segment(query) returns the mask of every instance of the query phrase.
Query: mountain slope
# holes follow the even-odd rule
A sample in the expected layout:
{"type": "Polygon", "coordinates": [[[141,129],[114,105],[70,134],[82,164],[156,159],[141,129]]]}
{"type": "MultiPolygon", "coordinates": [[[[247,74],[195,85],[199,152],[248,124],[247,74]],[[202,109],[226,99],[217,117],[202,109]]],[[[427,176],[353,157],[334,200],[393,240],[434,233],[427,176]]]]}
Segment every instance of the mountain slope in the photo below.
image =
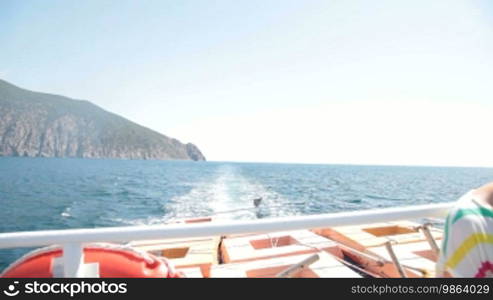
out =
{"type": "Polygon", "coordinates": [[[0,79],[0,156],[59,157],[110,158],[143,159],[179,159],[206,160],[199,149],[193,144],[184,144],[179,141],[137,124],[117,115],[104,110],[88,101],[76,100],[61,96],[29,91],[15,86],[0,79]]]}

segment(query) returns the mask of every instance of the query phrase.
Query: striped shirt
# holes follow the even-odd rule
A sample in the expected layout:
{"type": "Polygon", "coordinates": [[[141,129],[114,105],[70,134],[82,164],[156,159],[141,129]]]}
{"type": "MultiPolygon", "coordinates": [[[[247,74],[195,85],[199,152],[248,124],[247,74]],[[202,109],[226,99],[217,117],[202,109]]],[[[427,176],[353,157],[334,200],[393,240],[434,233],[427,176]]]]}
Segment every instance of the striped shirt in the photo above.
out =
{"type": "Polygon", "coordinates": [[[460,198],[454,208],[450,211],[445,223],[444,236],[439,258],[436,266],[437,276],[443,276],[447,272],[454,277],[474,277],[478,278],[493,277],[493,210],[483,204],[474,197],[472,190],[460,198]]]}

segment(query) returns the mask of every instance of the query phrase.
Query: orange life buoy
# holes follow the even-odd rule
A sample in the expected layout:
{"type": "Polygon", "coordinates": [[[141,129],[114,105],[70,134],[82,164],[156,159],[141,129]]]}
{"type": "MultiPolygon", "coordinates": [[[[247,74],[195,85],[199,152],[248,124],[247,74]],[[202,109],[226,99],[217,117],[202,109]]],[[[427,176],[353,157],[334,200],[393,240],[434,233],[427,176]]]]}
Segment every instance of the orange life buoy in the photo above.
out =
{"type": "MultiPolygon", "coordinates": [[[[99,277],[104,278],[109,278],[113,277],[120,278],[142,277],[155,278],[173,278],[182,277],[181,273],[176,271],[166,258],[159,258],[151,254],[138,251],[131,248],[112,244],[91,244],[84,247],[84,263],[98,263],[99,271],[99,277]]],[[[49,278],[54,277],[54,269],[55,259],[62,257],[63,251],[60,247],[47,247],[29,253],[10,265],[0,276],[0,277],[19,278],[49,278]]]]}

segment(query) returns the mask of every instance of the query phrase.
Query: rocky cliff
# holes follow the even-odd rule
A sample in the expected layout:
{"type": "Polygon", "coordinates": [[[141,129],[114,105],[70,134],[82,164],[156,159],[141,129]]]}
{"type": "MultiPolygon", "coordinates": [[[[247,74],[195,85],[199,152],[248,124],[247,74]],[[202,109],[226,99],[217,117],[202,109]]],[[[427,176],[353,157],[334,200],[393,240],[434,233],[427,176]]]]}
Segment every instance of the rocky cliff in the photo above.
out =
{"type": "Polygon", "coordinates": [[[176,139],[168,137],[150,129],[146,128],[117,115],[104,110],[88,101],[76,100],[65,97],[49,94],[29,91],[0,80],[0,156],[60,157],[105,158],[143,159],[165,159],[206,160],[200,151],[194,144],[184,144],[176,139]]]}

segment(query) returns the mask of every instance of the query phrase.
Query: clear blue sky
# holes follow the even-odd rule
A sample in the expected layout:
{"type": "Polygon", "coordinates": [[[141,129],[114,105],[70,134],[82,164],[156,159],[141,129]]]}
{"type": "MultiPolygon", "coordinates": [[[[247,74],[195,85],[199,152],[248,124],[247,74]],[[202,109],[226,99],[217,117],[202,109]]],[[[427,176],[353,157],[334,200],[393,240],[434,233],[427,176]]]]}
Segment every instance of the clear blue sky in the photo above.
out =
{"type": "Polygon", "coordinates": [[[493,6],[490,1],[417,0],[413,1],[294,1],[288,0],[270,1],[55,1],[49,0],[29,1],[1,0],[0,5],[0,78],[29,89],[54,93],[87,100],[141,124],[183,141],[196,143],[210,160],[340,163],[444,165],[470,165],[493,166],[493,140],[491,136],[493,109],[493,6]]]}

